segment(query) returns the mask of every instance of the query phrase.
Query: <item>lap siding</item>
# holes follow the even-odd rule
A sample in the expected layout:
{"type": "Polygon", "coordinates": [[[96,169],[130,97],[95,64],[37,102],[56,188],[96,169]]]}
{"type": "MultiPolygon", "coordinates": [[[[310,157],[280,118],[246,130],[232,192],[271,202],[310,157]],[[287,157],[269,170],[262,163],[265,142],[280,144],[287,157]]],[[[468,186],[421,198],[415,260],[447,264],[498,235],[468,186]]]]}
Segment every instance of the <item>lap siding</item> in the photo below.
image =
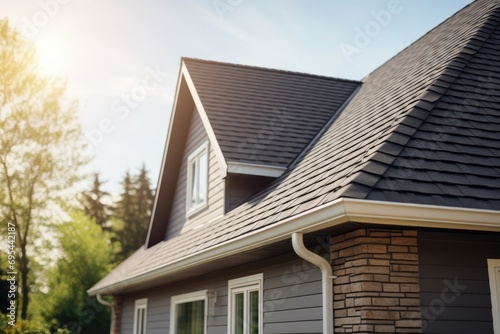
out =
{"type": "Polygon", "coordinates": [[[424,333],[433,334],[467,334],[472,333],[493,334],[490,291],[489,287],[487,261],[488,258],[500,258],[500,234],[494,234],[422,231],[419,234],[419,247],[421,303],[424,333]]]}

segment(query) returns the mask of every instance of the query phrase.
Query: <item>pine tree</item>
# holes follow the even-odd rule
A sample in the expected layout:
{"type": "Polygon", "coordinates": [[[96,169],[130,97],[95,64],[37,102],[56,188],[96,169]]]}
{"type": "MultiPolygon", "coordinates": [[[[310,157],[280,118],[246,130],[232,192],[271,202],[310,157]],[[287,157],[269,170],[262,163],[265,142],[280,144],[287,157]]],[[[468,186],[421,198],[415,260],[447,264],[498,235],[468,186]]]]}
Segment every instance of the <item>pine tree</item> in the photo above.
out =
{"type": "Polygon", "coordinates": [[[107,199],[109,203],[109,198],[110,194],[107,192],[102,190],[102,187],[105,182],[102,182],[98,173],[94,173],[92,176],[93,180],[91,189],[87,191],[82,194],[82,200],[83,210],[86,215],[91,218],[95,219],[95,223],[101,227],[103,231],[110,229],[110,225],[109,221],[110,215],[110,205],[105,204],[107,199]]]}
{"type": "Polygon", "coordinates": [[[137,176],[133,176],[127,171],[122,182],[122,192],[119,200],[116,205],[115,212],[115,216],[121,223],[119,227],[115,223],[115,233],[121,245],[121,250],[118,256],[119,260],[123,260],[145,243],[153,203],[154,199],[154,195],[147,172],[146,167],[143,165],[137,176]]]}
{"type": "Polygon", "coordinates": [[[151,216],[152,208],[154,201],[154,193],[151,187],[151,183],[149,179],[145,165],[143,164],[139,173],[136,177],[134,181],[136,192],[135,194],[137,210],[138,220],[138,232],[142,239],[142,244],[144,243],[149,225],[149,221],[151,216]]]}

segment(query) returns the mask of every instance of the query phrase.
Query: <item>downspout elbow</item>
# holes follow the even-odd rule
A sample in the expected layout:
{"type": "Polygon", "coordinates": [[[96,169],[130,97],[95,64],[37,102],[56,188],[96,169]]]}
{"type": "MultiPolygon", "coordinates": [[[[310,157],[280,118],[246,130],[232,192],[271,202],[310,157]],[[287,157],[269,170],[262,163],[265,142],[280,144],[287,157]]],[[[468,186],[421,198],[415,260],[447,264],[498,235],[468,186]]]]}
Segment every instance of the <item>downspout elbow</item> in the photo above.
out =
{"type": "Polygon", "coordinates": [[[115,316],[115,308],[113,304],[103,299],[101,295],[97,293],[96,297],[98,302],[103,305],[108,307],[111,308],[111,319],[110,330],[110,334],[114,334],[115,332],[115,321],[114,323],[115,316]]]}
{"type": "Polygon", "coordinates": [[[322,291],[323,313],[323,334],[333,334],[334,332],[333,298],[333,288],[332,279],[334,278],[332,269],[330,263],[325,259],[317,254],[314,253],[305,247],[303,240],[303,234],[300,232],[296,232],[292,234],[292,242],[293,248],[297,255],[320,268],[322,275],[322,291]]]}

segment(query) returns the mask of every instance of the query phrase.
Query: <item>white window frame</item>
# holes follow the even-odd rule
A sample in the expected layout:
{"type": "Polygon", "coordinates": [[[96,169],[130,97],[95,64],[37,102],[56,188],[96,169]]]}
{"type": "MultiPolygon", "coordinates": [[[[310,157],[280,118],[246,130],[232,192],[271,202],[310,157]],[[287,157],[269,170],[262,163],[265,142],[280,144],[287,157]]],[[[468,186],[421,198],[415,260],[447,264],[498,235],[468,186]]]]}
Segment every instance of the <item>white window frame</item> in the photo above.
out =
{"type": "Polygon", "coordinates": [[[192,215],[198,212],[206,207],[208,203],[209,166],[210,161],[209,142],[207,141],[204,143],[189,155],[187,161],[187,191],[186,200],[187,214],[192,215]],[[198,163],[198,159],[205,153],[207,158],[206,183],[206,192],[204,201],[195,205],[192,205],[192,195],[191,191],[194,180],[192,180],[191,172],[191,165],[194,163],[198,163]]]}
{"type": "Polygon", "coordinates": [[[169,333],[175,334],[176,328],[177,315],[176,313],[177,309],[177,305],[190,302],[204,300],[204,334],[206,334],[207,330],[208,310],[209,307],[208,302],[209,290],[202,290],[193,292],[174,296],[171,297],[170,316],[170,329],[169,333]]]}
{"type": "Polygon", "coordinates": [[[146,333],[147,327],[147,298],[141,298],[143,299],[139,299],[135,300],[134,317],[134,321],[133,334],[139,334],[140,332],[138,331],[139,319],[138,320],[139,312],[140,310],[144,310],[144,312],[142,322],[143,320],[142,325],[144,326],[143,331],[143,333],[146,333]]]}
{"type": "MultiPolygon", "coordinates": [[[[259,299],[259,312],[258,316],[259,320],[258,327],[258,334],[263,333],[263,274],[262,273],[234,279],[228,281],[228,328],[227,333],[234,334],[234,330],[233,325],[235,321],[235,306],[234,299],[236,294],[243,292],[246,300],[248,295],[248,292],[257,290],[259,299]]],[[[245,323],[248,323],[248,304],[244,303],[244,315],[245,323]]],[[[247,334],[247,328],[244,329],[244,334],[247,334]]]]}
{"type": "Polygon", "coordinates": [[[499,272],[500,264],[500,259],[487,259],[488,266],[488,270],[490,290],[491,295],[492,309],[493,320],[494,334],[500,334],[500,270],[499,272]]]}

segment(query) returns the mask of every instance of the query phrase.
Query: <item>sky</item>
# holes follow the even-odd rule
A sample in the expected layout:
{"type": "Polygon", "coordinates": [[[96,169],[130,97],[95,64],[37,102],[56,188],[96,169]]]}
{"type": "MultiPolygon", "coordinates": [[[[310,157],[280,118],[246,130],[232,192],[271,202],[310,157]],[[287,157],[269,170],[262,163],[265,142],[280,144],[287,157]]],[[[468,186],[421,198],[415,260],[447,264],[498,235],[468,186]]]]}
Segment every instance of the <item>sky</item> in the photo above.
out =
{"type": "Polygon", "coordinates": [[[67,80],[67,98],[79,100],[79,115],[89,149],[94,158],[84,169],[88,172],[99,172],[106,183],[104,189],[118,195],[120,183],[127,170],[136,174],[143,163],[147,166],[154,188],[158,178],[178,76],[181,56],[317,74],[333,77],[360,80],[451,15],[468,4],[472,0],[272,0],[19,0],[0,0],[0,17],[7,17],[12,25],[38,49],[40,66],[45,75],[58,76],[67,80]]]}

